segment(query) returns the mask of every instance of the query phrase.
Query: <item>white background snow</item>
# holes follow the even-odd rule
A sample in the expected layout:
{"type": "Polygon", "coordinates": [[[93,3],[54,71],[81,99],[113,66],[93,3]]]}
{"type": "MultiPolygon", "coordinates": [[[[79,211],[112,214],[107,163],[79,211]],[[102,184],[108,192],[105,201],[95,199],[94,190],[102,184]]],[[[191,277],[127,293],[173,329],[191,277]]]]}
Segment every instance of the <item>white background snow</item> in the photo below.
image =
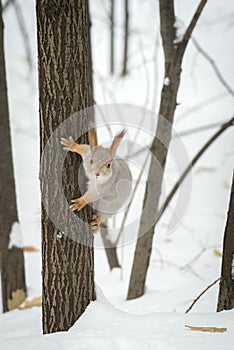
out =
{"type": "MultiPolygon", "coordinates": [[[[0,349],[107,349],[233,349],[234,339],[234,311],[216,313],[218,284],[211,288],[196,304],[189,314],[184,313],[196,296],[208,285],[220,276],[222,243],[234,160],[234,132],[231,127],[207,152],[192,171],[192,195],[184,219],[172,232],[168,226],[175,200],[160,221],[155,232],[153,251],[146,283],[146,295],[136,300],[127,302],[126,297],[135,245],[134,242],[118,249],[118,253],[122,269],[109,270],[104,250],[98,248],[95,252],[95,279],[97,283],[97,301],[93,302],[69,332],[43,336],[41,329],[41,309],[17,310],[0,315],[0,349]],[[201,326],[228,327],[227,333],[219,334],[193,332],[185,328],[185,324],[201,326]]],[[[25,253],[26,273],[29,299],[41,295],[40,226],[39,161],[39,131],[37,73],[36,22],[34,1],[19,0],[29,36],[33,62],[33,69],[29,70],[24,46],[14,10],[11,5],[4,14],[6,61],[8,89],[17,196],[21,231],[24,245],[37,247],[39,252],[25,253]]],[[[129,74],[124,78],[120,78],[122,59],[123,37],[123,0],[116,2],[116,71],[114,76],[109,76],[109,0],[91,0],[93,58],[95,99],[99,104],[116,102],[136,104],[157,111],[161,87],[163,83],[163,58],[159,30],[158,2],[153,0],[144,1],[130,0],[130,29],[129,74]]],[[[198,127],[227,121],[233,114],[233,97],[218,80],[209,62],[199,53],[191,42],[188,47],[184,60],[175,121],[175,128],[178,133],[198,127]]],[[[233,54],[234,20],[234,3],[230,0],[209,0],[194,32],[194,36],[202,47],[215,61],[227,83],[234,88],[233,54]]],[[[180,31],[189,23],[199,1],[175,0],[175,9],[180,31]]],[[[198,150],[217,129],[211,129],[181,138],[191,159],[198,150]]],[[[178,175],[172,161],[168,161],[164,191],[169,192],[178,175]]],[[[136,211],[141,200],[144,182],[142,181],[133,207],[136,211]]],[[[137,213],[131,210],[129,220],[137,213]]],[[[139,135],[139,143],[143,142],[139,135]]]]}

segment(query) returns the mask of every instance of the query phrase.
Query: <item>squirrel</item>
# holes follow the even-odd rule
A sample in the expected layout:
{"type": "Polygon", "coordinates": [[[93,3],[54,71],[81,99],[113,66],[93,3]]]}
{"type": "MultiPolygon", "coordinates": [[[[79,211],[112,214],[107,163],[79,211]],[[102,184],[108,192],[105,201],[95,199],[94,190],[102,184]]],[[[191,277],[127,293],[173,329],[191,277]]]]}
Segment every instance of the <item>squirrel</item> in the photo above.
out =
{"type": "Polygon", "coordinates": [[[74,211],[78,210],[78,211],[88,204],[91,204],[95,212],[92,218],[91,224],[94,232],[97,232],[101,224],[106,222],[106,220],[117,212],[128,198],[131,192],[131,186],[132,176],[129,168],[125,160],[115,157],[119,145],[126,133],[125,128],[115,136],[109,148],[102,147],[101,145],[98,145],[96,130],[92,127],[88,132],[89,145],[85,144],[77,144],[71,136],[67,138],[61,138],[61,142],[64,150],[78,153],[82,158],[85,171],[88,178],[87,190],[82,196],[71,201],[70,209],[74,211]]]}

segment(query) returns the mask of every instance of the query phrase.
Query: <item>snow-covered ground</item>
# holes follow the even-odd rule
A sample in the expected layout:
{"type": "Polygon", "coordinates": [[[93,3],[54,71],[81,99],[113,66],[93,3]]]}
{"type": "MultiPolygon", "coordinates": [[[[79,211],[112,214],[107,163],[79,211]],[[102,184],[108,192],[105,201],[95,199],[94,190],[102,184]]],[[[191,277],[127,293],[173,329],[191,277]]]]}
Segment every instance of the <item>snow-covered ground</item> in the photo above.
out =
{"type": "MultiPolygon", "coordinates": [[[[159,350],[181,349],[185,350],[204,349],[233,349],[233,340],[234,336],[233,327],[233,321],[234,311],[224,312],[220,314],[206,313],[184,314],[170,313],[149,313],[142,315],[134,315],[116,308],[105,297],[99,290],[98,295],[98,300],[89,305],[86,311],[68,332],[62,332],[49,335],[41,335],[40,325],[41,313],[39,309],[24,310],[24,312],[17,310],[2,316],[1,334],[0,343],[1,349],[11,350],[15,350],[15,348],[28,350],[35,349],[41,350],[66,349],[73,350],[77,349],[88,350],[114,349],[119,350],[132,349],[146,350],[150,349],[159,350]],[[214,325],[217,327],[228,327],[227,333],[215,333],[195,332],[188,329],[184,325],[191,325],[196,326],[201,326],[214,325]]],[[[148,300],[149,308],[152,300],[148,300]]]]}
{"type": "MultiPolygon", "coordinates": [[[[41,332],[41,309],[16,310],[0,316],[0,350],[21,349],[145,349],[233,349],[234,342],[234,311],[216,313],[218,284],[211,288],[195,305],[189,314],[184,313],[196,296],[220,275],[222,244],[233,166],[234,131],[230,128],[205,154],[194,169],[192,176],[192,194],[182,221],[172,230],[171,214],[175,206],[176,198],[160,221],[156,229],[152,256],[146,286],[146,294],[139,299],[127,302],[126,297],[135,245],[135,241],[126,245],[129,237],[123,237],[118,252],[122,269],[115,269],[110,273],[103,248],[95,250],[95,272],[98,285],[98,299],[91,304],[69,332],[43,336],[41,332]],[[206,333],[187,330],[184,325],[227,327],[227,333],[206,333]]],[[[38,174],[39,170],[39,138],[36,51],[36,23],[34,2],[19,0],[30,38],[33,67],[29,70],[23,42],[13,7],[9,7],[4,16],[7,73],[18,208],[24,245],[40,248],[40,203],[38,174]]],[[[121,78],[123,23],[121,0],[116,11],[118,18],[116,33],[116,71],[113,77],[109,77],[109,33],[107,16],[109,1],[101,0],[91,0],[95,100],[100,104],[117,102],[135,104],[157,111],[160,91],[163,80],[162,50],[160,44],[158,10],[158,3],[153,0],[149,1],[131,0],[129,70],[128,76],[121,78]]],[[[233,114],[233,98],[219,81],[210,64],[190,42],[184,61],[174,128],[179,133],[193,128],[227,121],[233,114]]],[[[194,34],[201,47],[213,58],[227,83],[234,88],[233,60],[234,4],[231,0],[208,1],[194,34]]],[[[26,271],[29,299],[41,294],[41,272],[40,251],[32,253],[25,253],[26,271]]],[[[213,133],[215,129],[181,137],[190,159],[213,133]]],[[[176,0],[175,5],[180,29],[187,25],[199,1],[176,0]]],[[[165,193],[169,192],[178,175],[176,168],[171,158],[166,166],[165,193]]],[[[144,183],[142,181],[127,222],[131,222],[141,201],[144,183]]],[[[145,145],[143,137],[140,133],[138,143],[145,145]]],[[[119,224],[119,216],[114,224],[119,224]]]]}

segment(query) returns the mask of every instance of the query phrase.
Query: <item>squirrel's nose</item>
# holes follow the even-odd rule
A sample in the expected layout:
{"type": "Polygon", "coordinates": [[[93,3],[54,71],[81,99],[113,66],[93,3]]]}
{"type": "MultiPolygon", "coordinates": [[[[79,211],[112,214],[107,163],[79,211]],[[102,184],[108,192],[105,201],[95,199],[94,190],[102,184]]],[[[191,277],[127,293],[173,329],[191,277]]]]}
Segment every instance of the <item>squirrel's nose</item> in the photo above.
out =
{"type": "Polygon", "coordinates": [[[100,175],[97,171],[96,176],[98,177],[100,175]]]}

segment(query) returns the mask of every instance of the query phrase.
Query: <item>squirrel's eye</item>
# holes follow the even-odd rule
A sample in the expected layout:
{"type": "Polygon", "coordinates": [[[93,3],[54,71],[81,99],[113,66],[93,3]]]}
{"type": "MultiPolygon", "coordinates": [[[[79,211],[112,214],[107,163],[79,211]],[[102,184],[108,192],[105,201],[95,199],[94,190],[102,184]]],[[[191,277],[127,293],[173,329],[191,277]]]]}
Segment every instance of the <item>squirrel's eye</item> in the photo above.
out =
{"type": "Polygon", "coordinates": [[[107,168],[110,168],[110,163],[108,163],[107,166],[107,168]]]}
{"type": "Polygon", "coordinates": [[[93,164],[93,159],[90,159],[90,164],[93,164]]]}

